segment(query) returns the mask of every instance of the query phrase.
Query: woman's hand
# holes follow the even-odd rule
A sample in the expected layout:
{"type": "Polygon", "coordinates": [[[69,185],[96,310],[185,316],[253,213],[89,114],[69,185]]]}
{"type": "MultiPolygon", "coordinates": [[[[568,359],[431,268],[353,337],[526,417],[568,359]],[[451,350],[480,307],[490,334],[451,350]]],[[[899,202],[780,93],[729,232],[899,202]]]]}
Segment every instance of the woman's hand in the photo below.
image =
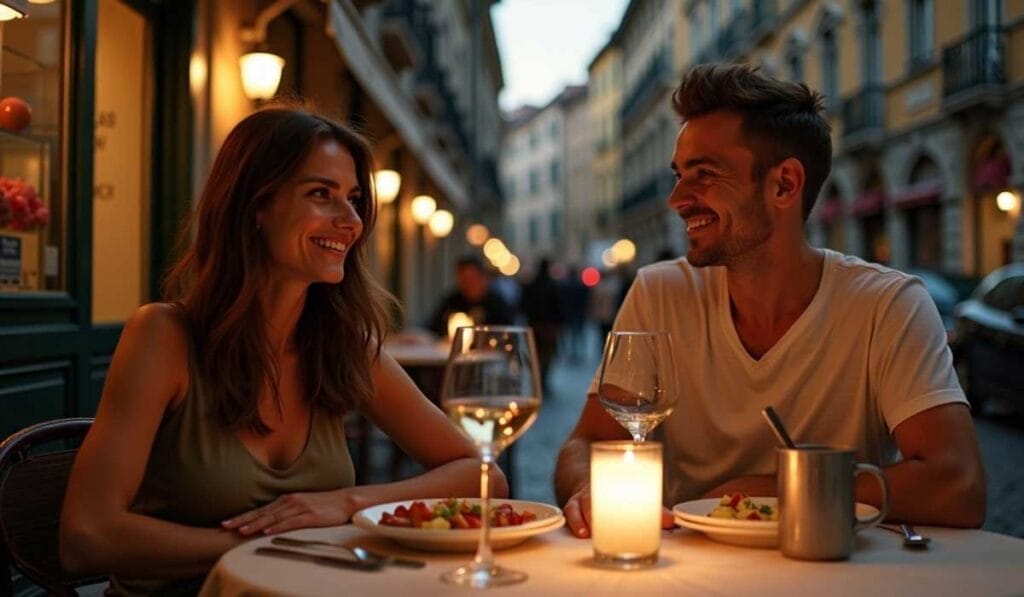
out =
{"type": "Polygon", "coordinates": [[[235,530],[243,536],[250,536],[260,532],[269,535],[299,528],[319,527],[339,525],[348,522],[356,509],[347,491],[344,489],[336,491],[309,493],[295,493],[282,496],[268,504],[222,522],[224,529],[235,530]]]}

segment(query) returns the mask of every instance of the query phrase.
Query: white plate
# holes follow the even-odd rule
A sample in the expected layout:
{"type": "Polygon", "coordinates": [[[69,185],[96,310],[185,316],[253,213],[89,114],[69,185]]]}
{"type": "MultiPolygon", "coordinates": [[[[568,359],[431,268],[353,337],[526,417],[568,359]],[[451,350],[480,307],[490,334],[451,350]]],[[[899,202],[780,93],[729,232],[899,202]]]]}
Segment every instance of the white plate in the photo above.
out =
{"type": "MultiPolygon", "coordinates": [[[[429,507],[442,499],[434,498],[382,504],[361,510],[354,515],[352,521],[356,526],[373,534],[389,538],[405,546],[426,551],[471,552],[476,550],[480,534],[479,529],[425,529],[379,525],[379,521],[383,512],[392,512],[400,505],[410,506],[413,501],[422,501],[429,507]]],[[[537,520],[517,526],[490,528],[490,540],[492,549],[502,549],[516,545],[535,535],[552,531],[564,525],[565,519],[560,509],[551,505],[535,502],[516,500],[491,500],[492,508],[502,504],[510,504],[516,512],[532,512],[537,516],[537,520]]],[[[465,499],[471,504],[479,504],[479,499],[465,499]]]]}
{"type": "Polygon", "coordinates": [[[675,522],[681,526],[702,533],[710,539],[721,543],[745,547],[768,548],[776,548],[778,541],[778,534],[777,527],[773,529],[741,529],[700,525],[689,520],[676,517],[675,522]]]}
{"type": "MultiPolygon", "coordinates": [[[[703,533],[711,539],[723,543],[748,547],[776,547],[778,540],[778,521],[756,521],[716,518],[707,516],[721,500],[717,498],[710,499],[694,500],[678,504],[672,508],[676,523],[683,527],[703,533]]],[[[856,503],[855,513],[858,518],[867,518],[878,514],[878,509],[868,504],[856,503]]],[[[777,497],[751,497],[756,504],[777,505],[777,497]]]]}

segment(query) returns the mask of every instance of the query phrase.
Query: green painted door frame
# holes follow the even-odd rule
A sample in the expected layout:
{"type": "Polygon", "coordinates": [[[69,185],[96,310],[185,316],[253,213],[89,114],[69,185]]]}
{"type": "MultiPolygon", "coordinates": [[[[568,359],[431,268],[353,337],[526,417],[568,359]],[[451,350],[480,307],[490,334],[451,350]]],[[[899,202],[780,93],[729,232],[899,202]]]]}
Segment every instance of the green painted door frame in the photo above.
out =
{"type": "MultiPolygon", "coordinates": [[[[63,167],[67,205],[66,292],[0,294],[0,437],[40,420],[71,416],[89,416],[95,412],[106,371],[122,325],[92,325],[92,272],[93,178],[95,70],[98,0],[68,0],[65,15],[65,49],[66,113],[63,167]]],[[[157,298],[158,278],[171,256],[177,224],[189,209],[191,198],[191,101],[189,95],[188,74],[194,24],[194,0],[120,0],[146,17],[154,32],[154,92],[151,169],[150,278],[147,282],[151,299],[157,298]]]]}

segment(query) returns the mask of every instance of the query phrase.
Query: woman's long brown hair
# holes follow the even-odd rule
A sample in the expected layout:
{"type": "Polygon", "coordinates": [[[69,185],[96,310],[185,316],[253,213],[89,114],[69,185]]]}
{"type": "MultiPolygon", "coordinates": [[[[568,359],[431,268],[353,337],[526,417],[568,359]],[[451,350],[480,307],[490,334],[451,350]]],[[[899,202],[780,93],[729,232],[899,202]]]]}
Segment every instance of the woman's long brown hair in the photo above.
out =
{"type": "Polygon", "coordinates": [[[295,330],[302,387],[311,407],[336,416],[358,407],[374,395],[370,368],[379,355],[394,300],[372,277],[366,263],[366,240],[375,223],[375,200],[371,179],[373,157],[366,140],[343,125],[303,109],[273,106],[256,112],[240,122],[228,135],[216,158],[200,200],[190,219],[182,229],[181,240],[194,239],[164,279],[164,298],[180,307],[189,328],[199,374],[213,404],[215,420],[228,429],[248,428],[261,435],[272,431],[259,416],[258,401],[262,388],[269,388],[275,404],[279,405],[279,365],[264,334],[265,319],[258,296],[268,269],[268,251],[257,228],[256,214],[265,208],[285,181],[293,175],[318,143],[332,139],[346,147],[354,159],[358,183],[364,197],[356,209],[364,224],[363,233],[348,251],[344,279],[340,284],[312,283],[295,330]]]}

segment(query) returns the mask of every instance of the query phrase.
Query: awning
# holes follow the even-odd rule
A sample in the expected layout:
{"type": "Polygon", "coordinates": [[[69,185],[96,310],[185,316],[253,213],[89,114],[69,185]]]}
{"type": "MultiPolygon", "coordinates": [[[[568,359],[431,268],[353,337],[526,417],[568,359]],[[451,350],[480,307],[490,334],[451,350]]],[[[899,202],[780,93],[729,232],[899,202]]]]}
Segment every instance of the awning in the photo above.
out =
{"type": "Polygon", "coordinates": [[[880,188],[867,191],[858,197],[857,197],[852,206],[852,213],[859,218],[863,218],[873,216],[881,211],[885,203],[885,196],[884,191],[880,188]]]}
{"type": "Polygon", "coordinates": [[[890,200],[891,204],[900,209],[905,209],[934,204],[938,202],[943,190],[943,184],[941,180],[936,179],[919,182],[909,186],[891,196],[890,200]]]}
{"type": "Polygon", "coordinates": [[[837,197],[831,197],[822,204],[818,211],[819,220],[823,223],[828,224],[833,222],[839,218],[842,214],[843,210],[842,201],[837,197]]]}
{"type": "Polygon", "coordinates": [[[1008,181],[1010,169],[1010,165],[1008,157],[1004,156],[1000,158],[992,158],[980,164],[975,171],[971,179],[971,186],[973,191],[978,192],[1000,190],[1004,190],[1008,185],[1008,181]]]}

